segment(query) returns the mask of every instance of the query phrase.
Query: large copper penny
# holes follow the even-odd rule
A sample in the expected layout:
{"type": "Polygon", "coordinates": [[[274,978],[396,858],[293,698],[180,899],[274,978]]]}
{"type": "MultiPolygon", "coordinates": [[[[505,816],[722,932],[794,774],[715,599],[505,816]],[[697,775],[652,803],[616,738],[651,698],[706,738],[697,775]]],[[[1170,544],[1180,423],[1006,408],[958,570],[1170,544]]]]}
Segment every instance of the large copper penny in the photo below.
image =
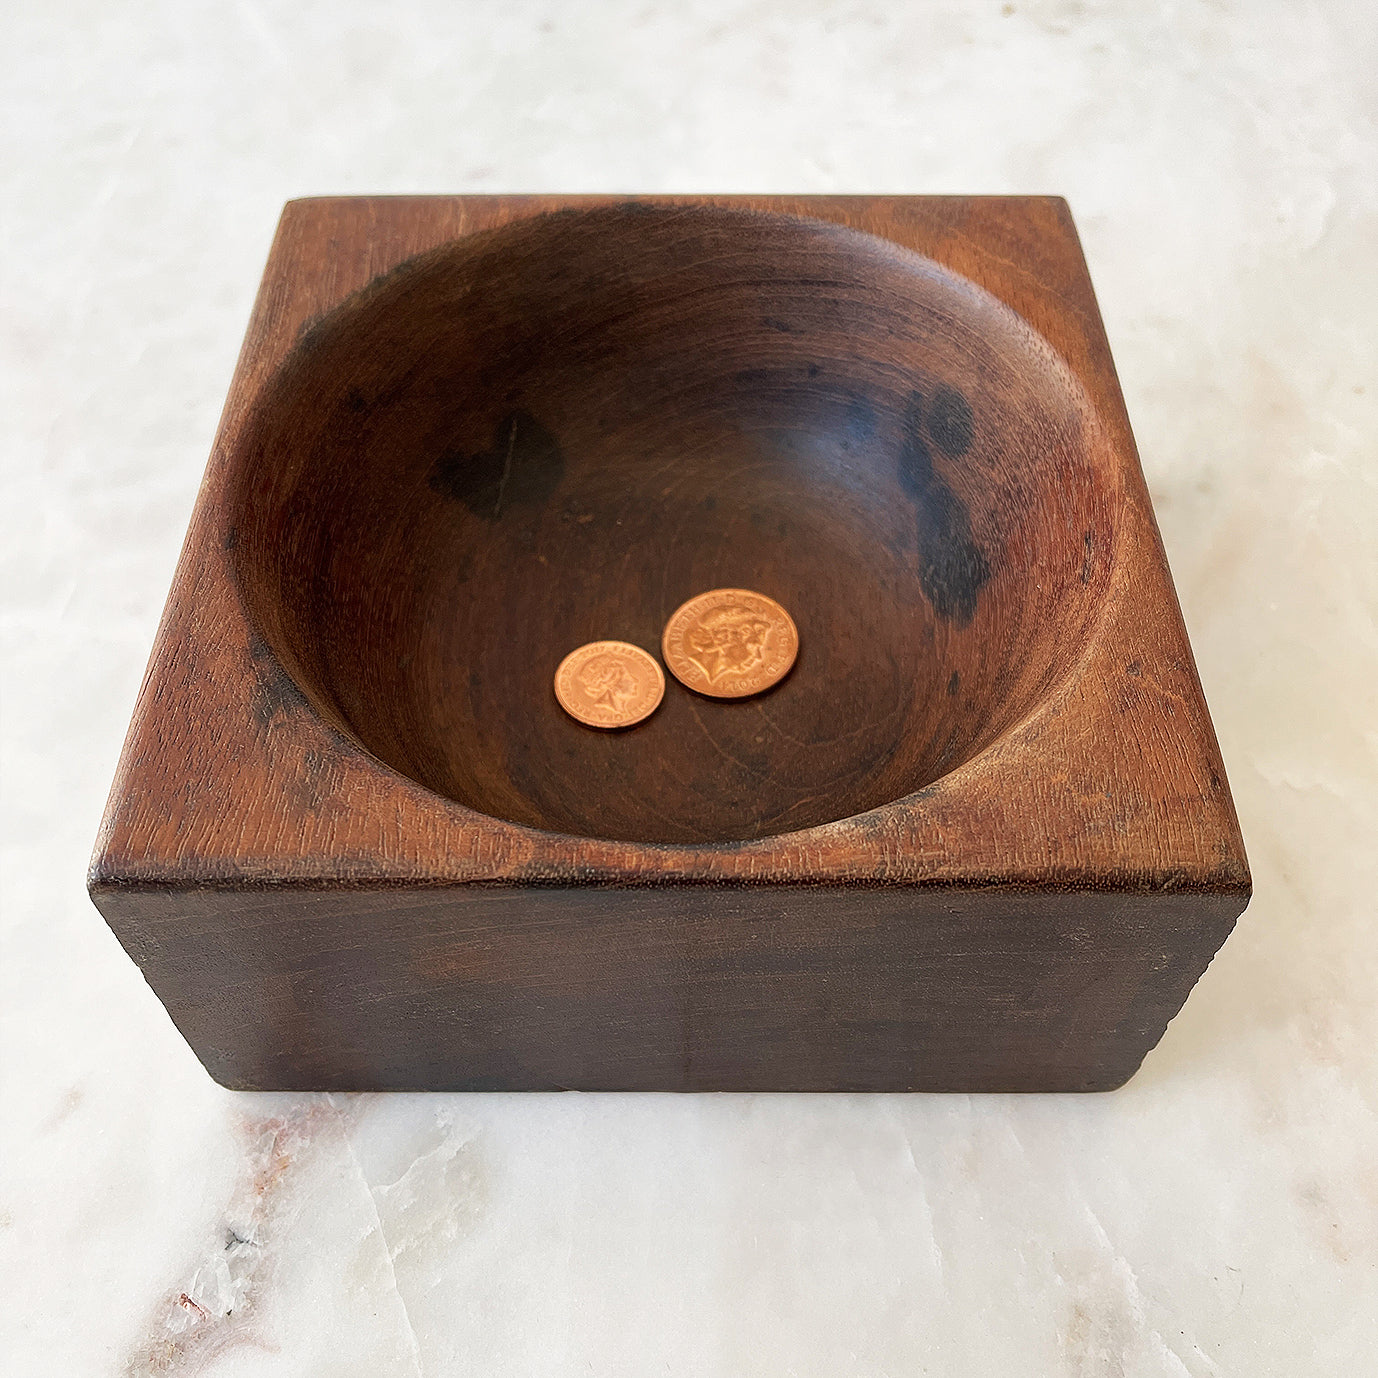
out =
{"type": "Polygon", "coordinates": [[[585,725],[606,729],[626,727],[644,720],[658,707],[664,695],[665,679],[657,660],[639,647],[621,641],[599,641],[583,645],[565,657],[557,669],[554,682],[556,696],[566,712],[585,725]]]}
{"type": "Polygon", "coordinates": [[[671,616],[663,634],[662,647],[667,667],[685,686],[704,695],[735,699],[757,694],[775,685],[788,673],[796,658],[799,642],[796,626],[784,608],[772,599],[750,590],[727,588],[708,591],[688,600],[671,616]]]}

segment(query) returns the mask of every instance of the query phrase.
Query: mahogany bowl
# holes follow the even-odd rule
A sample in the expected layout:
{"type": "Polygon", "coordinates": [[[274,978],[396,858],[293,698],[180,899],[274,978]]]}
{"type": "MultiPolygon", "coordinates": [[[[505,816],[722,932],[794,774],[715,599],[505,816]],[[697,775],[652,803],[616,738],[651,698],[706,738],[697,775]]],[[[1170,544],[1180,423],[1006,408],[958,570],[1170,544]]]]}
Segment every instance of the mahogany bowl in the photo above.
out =
{"type": "Polygon", "coordinates": [[[1055,198],[359,198],[291,202],[284,213],[91,866],[92,896],[212,1075],[251,1088],[1028,1090],[1104,1089],[1124,1082],[1157,1040],[1249,899],[1248,865],[1088,276],[1066,205],[1055,198]],[[710,699],[670,681],[658,711],[624,731],[591,730],[559,710],[551,677],[578,644],[618,638],[657,653],[667,617],[689,596],[718,586],[754,589],[784,604],[799,629],[799,658],[784,681],[752,699],[710,699]]]}

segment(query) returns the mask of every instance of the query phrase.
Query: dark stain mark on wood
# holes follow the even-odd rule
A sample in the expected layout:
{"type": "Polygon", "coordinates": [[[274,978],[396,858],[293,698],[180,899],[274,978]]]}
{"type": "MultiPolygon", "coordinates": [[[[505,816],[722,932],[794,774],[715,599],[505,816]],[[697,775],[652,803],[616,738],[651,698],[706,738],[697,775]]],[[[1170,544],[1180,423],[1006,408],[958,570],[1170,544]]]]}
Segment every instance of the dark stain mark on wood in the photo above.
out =
{"type": "Polygon", "coordinates": [[[255,721],[266,730],[277,718],[289,714],[306,703],[304,696],[268,646],[256,637],[250,645],[254,681],[251,702],[251,707],[255,721]]]}
{"type": "Polygon", "coordinates": [[[454,448],[445,452],[435,464],[429,482],[434,490],[463,503],[471,512],[489,521],[496,521],[504,510],[522,506],[537,507],[545,503],[562,482],[565,461],[556,438],[527,411],[517,410],[504,417],[495,429],[492,446],[472,456],[454,448]]]}
{"type": "Polygon", "coordinates": [[[955,389],[947,386],[941,386],[935,391],[928,413],[928,430],[934,442],[943,453],[951,458],[957,458],[965,454],[970,447],[974,431],[974,420],[972,410],[965,397],[955,389]]]}
{"type": "MultiPolygon", "coordinates": [[[[939,617],[964,627],[975,613],[979,592],[992,575],[989,563],[972,538],[969,509],[935,469],[924,433],[925,410],[922,395],[916,392],[911,397],[899,462],[899,476],[902,486],[916,500],[921,584],[939,617]]],[[[970,409],[963,398],[960,409],[952,399],[960,395],[950,388],[939,389],[928,415],[928,431],[932,436],[938,401],[942,398],[944,444],[969,446],[971,433],[970,409]]]]}
{"type": "Polygon", "coordinates": [[[852,392],[845,408],[842,446],[845,451],[863,447],[874,441],[878,430],[876,408],[871,399],[859,392],[852,392]]]}

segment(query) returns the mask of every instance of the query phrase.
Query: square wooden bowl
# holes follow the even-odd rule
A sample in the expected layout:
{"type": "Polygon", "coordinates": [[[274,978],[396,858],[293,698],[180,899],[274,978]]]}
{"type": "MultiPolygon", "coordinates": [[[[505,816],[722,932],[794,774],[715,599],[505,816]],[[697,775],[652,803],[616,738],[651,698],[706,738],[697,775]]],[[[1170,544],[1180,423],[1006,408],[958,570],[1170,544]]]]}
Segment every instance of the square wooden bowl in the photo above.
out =
{"type": "Polygon", "coordinates": [[[285,208],[114,786],[89,880],[94,900],[212,1075],[238,1088],[1086,1090],[1119,1086],[1156,1042],[1248,901],[1245,852],[1085,265],[1065,202],[1041,197],[469,197],[308,199],[285,208]],[[660,711],[628,732],[592,732],[559,712],[553,669],[580,642],[617,637],[655,650],[669,613],[689,595],[717,586],[751,587],[784,603],[800,628],[801,656],[789,679],[756,700],[706,700],[672,682],[660,711]]]}

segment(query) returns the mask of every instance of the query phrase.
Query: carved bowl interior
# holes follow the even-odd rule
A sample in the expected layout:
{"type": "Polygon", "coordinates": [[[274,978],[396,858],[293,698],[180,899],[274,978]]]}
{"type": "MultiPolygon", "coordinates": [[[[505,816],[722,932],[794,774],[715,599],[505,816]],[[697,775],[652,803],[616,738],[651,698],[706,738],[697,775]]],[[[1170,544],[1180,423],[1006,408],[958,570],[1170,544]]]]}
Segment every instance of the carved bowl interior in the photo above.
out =
{"type": "Polygon", "coordinates": [[[623,206],[541,216],[410,259],[307,331],[262,395],[232,465],[235,573],[252,622],[318,713],[384,762],[428,788],[486,814],[547,830],[644,842],[730,843],[830,823],[911,795],[972,758],[1041,704],[1083,650],[1106,589],[1117,490],[1096,416],[1064,362],[1013,312],[967,279],[885,241],[826,223],[742,211],[623,206]],[[551,676],[565,652],[590,639],[627,639],[657,654],[665,619],[688,596],[719,585],[754,588],[784,603],[800,629],[801,653],[790,677],[758,699],[700,698],[669,679],[664,705],[645,723],[618,733],[580,727],[556,706],[551,676]]]}

